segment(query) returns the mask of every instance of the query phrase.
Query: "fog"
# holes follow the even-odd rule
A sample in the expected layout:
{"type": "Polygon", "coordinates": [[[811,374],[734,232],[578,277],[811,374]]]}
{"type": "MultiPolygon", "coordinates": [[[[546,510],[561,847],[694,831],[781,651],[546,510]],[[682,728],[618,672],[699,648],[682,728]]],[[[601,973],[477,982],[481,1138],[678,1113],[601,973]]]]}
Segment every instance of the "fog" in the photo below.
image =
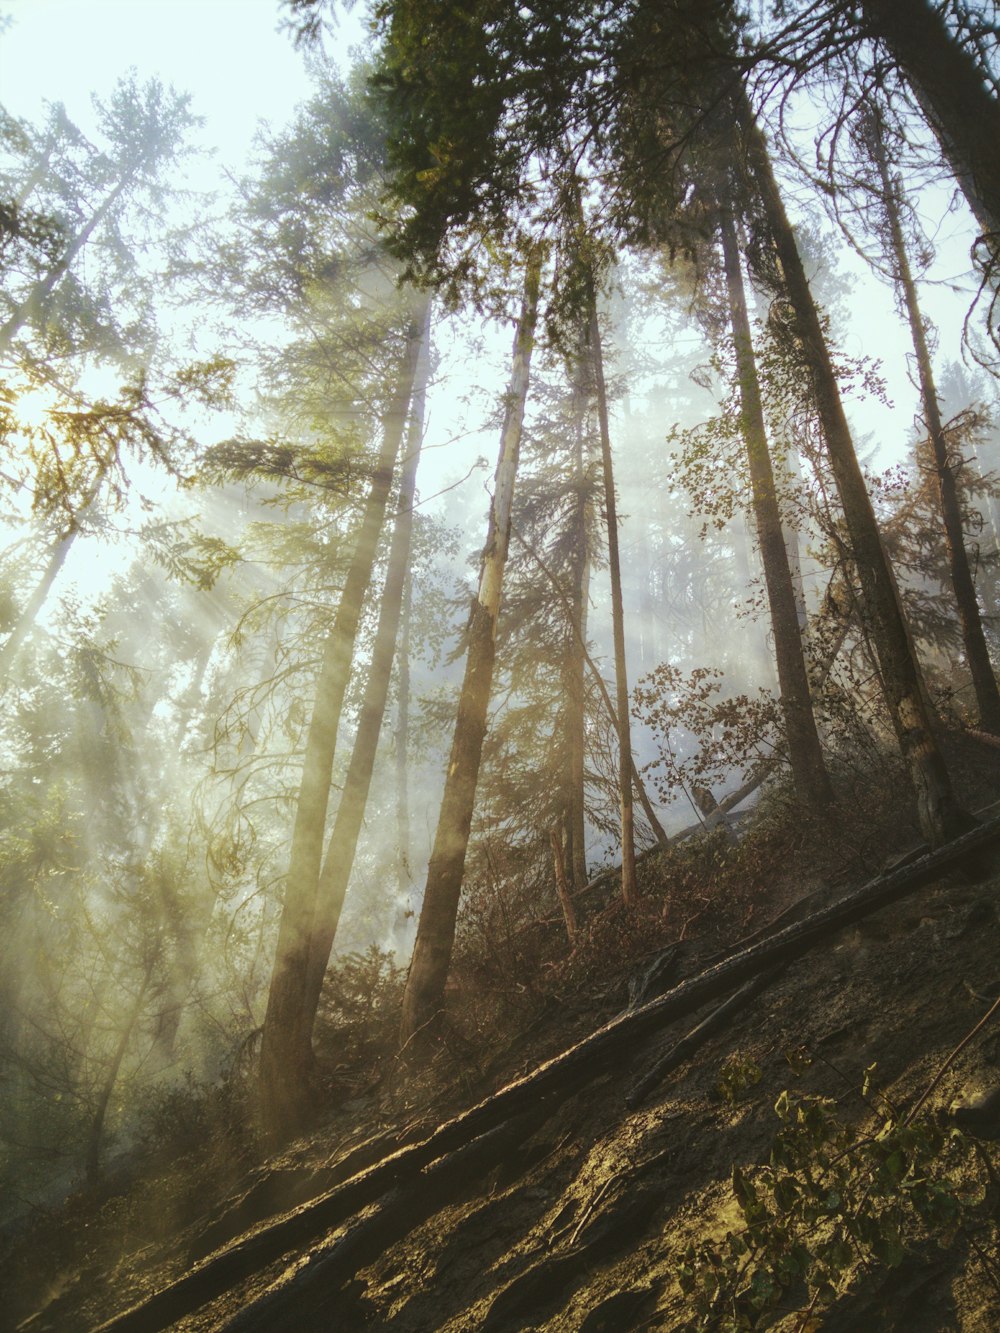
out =
{"type": "MultiPolygon", "coordinates": [[[[3,682],[0,997],[1,1154],[7,1212],[53,1197],[139,1141],[183,1089],[216,1087],[253,1066],[266,1010],[322,672],[377,482],[414,300],[376,230],[381,178],[339,83],[364,22],[354,11],[323,51],[296,51],[272,4],[91,4],[15,3],[0,39],[5,108],[0,200],[15,200],[31,226],[7,235],[0,376],[3,682]],[[39,300],[38,290],[71,237],[80,243],[39,300]]],[[[754,776],[785,769],[773,636],[734,393],[735,372],[718,271],[625,245],[603,273],[598,302],[622,553],[622,589],[634,763],[668,838],[688,830],[754,776]]],[[[483,259],[490,290],[436,294],[399,460],[421,446],[415,502],[397,501],[398,467],[387,493],[354,641],[318,833],[327,846],[362,723],[397,508],[413,508],[413,534],[387,703],[332,963],[372,950],[378,966],[405,968],[411,956],[446,777],[508,393],[523,266],[512,252],[483,259]]],[[[560,673],[575,649],[563,607],[581,545],[565,535],[579,499],[586,651],[614,699],[616,670],[595,399],[577,334],[556,327],[555,302],[539,323],[526,407],[487,729],[463,893],[484,913],[500,900],[510,929],[559,910],[550,848],[568,707],[560,673]]],[[[961,707],[972,699],[950,603],[905,545],[916,525],[918,414],[912,351],[890,284],[870,269],[787,154],[778,164],[843,377],[848,410],[930,677],[961,707]]],[[[848,585],[819,426],[782,372],[770,293],[748,273],[755,339],[772,360],[765,392],[783,521],[811,670],[845,713],[826,716],[824,743],[833,755],[849,733],[891,734],[873,694],[870,648],[840,602],[848,585]]],[[[947,181],[921,187],[918,212],[930,248],[920,283],[949,417],[974,410],[967,434],[982,598],[996,597],[997,501],[979,483],[999,465],[994,382],[975,361],[985,342],[964,328],[979,281],[968,254],[979,229],[947,181]]],[[[585,875],[621,861],[617,737],[588,665],[585,674],[585,875]]],[[[803,153],[819,106],[808,87],[798,94],[803,153]]],[[[654,846],[655,830],[637,813],[637,847],[654,846]]],[[[916,156],[929,153],[929,131],[912,121],[916,156]]],[[[560,273],[552,260],[542,282],[554,294],[560,273]]]]}

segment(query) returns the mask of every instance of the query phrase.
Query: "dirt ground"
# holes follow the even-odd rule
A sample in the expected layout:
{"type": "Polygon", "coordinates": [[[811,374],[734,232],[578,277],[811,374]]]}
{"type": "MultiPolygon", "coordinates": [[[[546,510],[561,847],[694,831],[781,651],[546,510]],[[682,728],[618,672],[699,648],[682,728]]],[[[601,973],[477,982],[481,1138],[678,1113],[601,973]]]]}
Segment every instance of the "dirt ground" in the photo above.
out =
{"type": "MultiPolygon", "coordinates": [[[[817,949],[798,962],[632,1112],[624,1106],[627,1088],[698,1019],[685,1020],[635,1047],[627,1067],[564,1099],[535,1131],[510,1144],[502,1160],[452,1186],[447,1202],[333,1289],[310,1296],[264,1327],[384,1328],[399,1333],[471,1330],[579,1330],[680,1329],[691,1323],[692,1307],[677,1285],[685,1245],[741,1226],[729,1184],[733,1166],[765,1162],[778,1125],[773,1107],[783,1088],[825,1094],[863,1123],[850,1101],[870,1065],[879,1088],[899,1108],[911,1103],[987,1008],[1000,983],[996,878],[972,884],[957,876],[940,880],[817,949]],[[734,1055],[760,1077],[728,1102],[718,1091],[720,1070],[734,1055]],[[812,1054],[810,1067],[796,1075],[785,1053],[804,1046],[812,1054]]],[[[1000,1301],[989,1273],[963,1243],[930,1254],[918,1249],[895,1268],[863,1273],[813,1328],[968,1332],[1000,1328],[1000,1301]]],[[[67,1274],[50,1289],[48,1306],[21,1326],[35,1330],[89,1329],[185,1269],[187,1262],[240,1226],[230,1201],[218,1201],[213,1232],[202,1218],[169,1243],[121,1258],[117,1265],[67,1274]]],[[[261,1214],[329,1187],[348,1140],[331,1151],[329,1125],[324,1134],[256,1173],[261,1214]]],[[[997,1024],[965,1049],[936,1086],[926,1109],[938,1116],[1000,1083],[997,1024]]],[[[218,1298],[170,1327],[205,1330],[226,1328],[266,1288],[308,1260],[307,1246],[229,1285],[218,1298]]],[[[545,1056],[574,1023],[552,1021],[506,1054],[511,1074],[545,1056]]],[[[801,1310],[773,1316],[759,1327],[801,1328],[801,1310]]],[[[317,1234],[312,1245],[328,1245],[331,1237],[317,1234]]],[[[684,970],[698,966],[696,950],[684,970]]]]}
{"type": "MultiPolygon", "coordinates": [[[[94,1330],[191,1271],[215,1273],[209,1287],[165,1320],[147,1307],[121,1329],[242,1330],[383,1329],[398,1333],[539,1330],[555,1333],[732,1327],[718,1311],[699,1324],[698,1304],[683,1279],[690,1243],[720,1247],[746,1227],[733,1191],[733,1166],[751,1174],[766,1163],[781,1125],[775,1107],[783,1091],[824,1097],[861,1140],[878,1125],[872,1109],[891,1107],[898,1123],[1000,994],[1000,874],[945,874],[899,902],[830,937],[784,971],[630,1110],[629,1091],[714,1005],[632,1043],[610,1072],[527,1110],[461,1154],[429,1162],[417,1181],[370,1200],[331,1229],[311,1224],[311,1203],[405,1145],[420,1142],[438,1123],[581,1040],[623,1008],[630,988],[677,926],[664,918],[647,957],[625,961],[599,984],[573,973],[510,1041],[463,1076],[428,1086],[423,1100],[384,1090],[356,1097],[280,1157],[213,1170],[195,1160],[160,1174],[138,1173],[104,1200],[74,1200],[12,1248],[7,1261],[5,1327],[53,1333],[94,1330]],[[298,1239],[255,1260],[247,1247],[280,1216],[299,1225],[298,1239]],[[868,1069],[873,1092],[859,1096],[868,1069]]],[[[961,1226],[932,1235],[913,1232],[890,1264],[862,1260],[845,1266],[834,1295],[810,1308],[801,1282],[746,1327],[790,1331],[972,1333],[1000,1328],[1000,1275],[993,1257],[1000,1204],[999,1121],[957,1136],[951,1112],[1000,1086],[1000,1017],[985,1026],[948,1065],[920,1112],[952,1135],[964,1155],[968,1201],[961,1226]]],[[[719,932],[692,933],[672,955],[661,989],[699,972],[719,950],[719,932]]],[[[830,876],[804,877],[801,867],[775,865],[766,908],[771,916],[830,876]]],[[[729,925],[748,933],[736,893],[729,925]]],[[[838,876],[834,897],[851,886],[838,876]]]]}

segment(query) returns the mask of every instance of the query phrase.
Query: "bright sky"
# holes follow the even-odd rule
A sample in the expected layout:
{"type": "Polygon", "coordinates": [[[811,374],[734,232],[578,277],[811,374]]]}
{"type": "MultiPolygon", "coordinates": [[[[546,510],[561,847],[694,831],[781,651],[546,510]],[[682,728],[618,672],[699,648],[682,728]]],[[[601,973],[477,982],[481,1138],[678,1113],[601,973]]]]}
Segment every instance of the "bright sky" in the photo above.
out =
{"type": "Polygon", "coordinates": [[[260,118],[281,125],[308,90],[300,55],[294,51],[289,35],[277,32],[280,16],[277,0],[0,0],[0,10],[13,20],[0,39],[0,87],[4,104],[14,113],[35,120],[44,100],[63,101],[72,119],[85,126],[90,114],[89,93],[107,94],[122,73],[134,66],[142,80],[156,74],[179,91],[191,92],[194,112],[205,117],[204,143],[218,148],[223,162],[236,165],[244,156],[260,118]]]}
{"type": "MultiPolygon", "coordinates": [[[[289,34],[278,30],[283,12],[278,0],[0,0],[0,15],[10,16],[10,26],[0,36],[0,98],[9,111],[35,122],[45,100],[64,102],[70,117],[86,131],[91,123],[90,94],[107,95],[121,75],[134,66],[141,81],[156,74],[179,91],[191,93],[193,111],[206,119],[199,143],[217,155],[199,166],[193,183],[208,189],[221,180],[223,168],[239,173],[261,120],[279,129],[309,94],[309,79],[289,34]]],[[[872,432],[884,462],[898,456],[909,439],[915,394],[907,379],[903,330],[888,292],[844,255],[845,265],[861,276],[850,303],[851,319],[845,352],[883,356],[895,410],[850,406],[862,433],[872,432]]],[[[933,287],[925,291],[926,309],[940,329],[942,356],[956,358],[967,299],[933,287]]],[[[953,216],[944,231],[959,235],[943,248],[936,274],[952,276],[963,268],[972,229],[953,216]]],[[[353,8],[327,49],[341,60],[362,35],[363,3],[353,8]]],[[[481,508],[483,477],[477,474],[469,483],[471,507],[481,508]]],[[[452,435],[452,424],[442,422],[440,401],[432,407],[431,428],[452,435]]],[[[425,473],[427,493],[438,488],[425,473]]],[[[505,374],[502,357],[495,375],[505,374]]],[[[448,397],[458,393],[453,382],[448,397]]]]}

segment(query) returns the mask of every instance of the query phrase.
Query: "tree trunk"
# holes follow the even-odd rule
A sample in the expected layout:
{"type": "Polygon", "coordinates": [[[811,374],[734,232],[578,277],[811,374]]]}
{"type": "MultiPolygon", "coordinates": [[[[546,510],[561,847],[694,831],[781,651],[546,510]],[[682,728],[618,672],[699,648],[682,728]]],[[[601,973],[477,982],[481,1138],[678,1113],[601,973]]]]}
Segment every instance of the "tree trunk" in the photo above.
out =
{"type": "Polygon", "coordinates": [[[152,975],[155,960],[151,957],[145,967],[138,991],[125,1019],[123,1028],[102,1082],[88,1133],[84,1164],[87,1182],[94,1182],[98,1173],[107,1111],[132,1034],[141,1012],[152,975]]]}
{"type": "Polygon", "coordinates": [[[723,255],[739,385],[743,434],[750,473],[753,507],[769,605],[779,686],[791,768],[798,798],[817,815],[825,814],[833,798],[812,709],[807,671],[803,653],[798,611],[767,439],[734,221],[725,200],[720,202],[720,219],[723,255]]]}
{"type": "Polygon", "coordinates": [[[879,660],[887,705],[916,796],[921,829],[930,845],[938,846],[967,827],[969,818],[957,803],[944,761],[933,734],[922,677],[913,650],[912,641],[855,450],[825,336],[771,165],[766,145],[744,94],[735,99],[736,116],[743,133],[744,147],[759,193],[774,243],[821,420],[827,450],[847,524],[861,586],[865,612],[879,660]]]}
{"type": "Polygon", "coordinates": [[[558,898],[562,910],[570,947],[573,948],[578,930],[578,921],[573,902],[571,889],[567,879],[563,848],[563,830],[558,823],[550,830],[550,839],[553,856],[553,866],[558,898]]]}
{"type": "Polygon", "coordinates": [[[950,574],[961,626],[963,642],[975,692],[981,727],[1000,735],[1000,695],[990,659],[966,547],[956,472],[962,461],[953,462],[942,421],[932,364],[916,284],[910,267],[900,215],[898,185],[891,177],[879,120],[875,114],[872,147],[880,176],[898,283],[902,291],[915,354],[923,412],[934,456],[941,515],[950,574]]]}
{"type": "Polygon", "coordinates": [[[412,609],[412,573],[407,569],[404,581],[399,642],[397,654],[397,702],[396,725],[394,733],[397,842],[397,881],[401,904],[407,898],[412,882],[412,871],[410,861],[409,771],[410,636],[412,609]]]}
{"type": "Polygon", "coordinates": [[[862,0],[861,8],[869,34],[883,41],[908,81],[938,139],[942,151],[995,255],[1000,237],[1000,104],[987,88],[983,74],[973,56],[952,35],[939,8],[928,0],[862,0]]]}
{"type": "Polygon", "coordinates": [[[284,899],[260,1050],[260,1088],[262,1121],[265,1135],[275,1143],[300,1128],[306,1108],[300,1096],[313,1061],[308,1029],[304,1022],[305,986],[323,850],[325,825],[337,734],[364,599],[368,589],[415,376],[425,316],[423,305],[409,326],[404,359],[383,428],[383,440],[351,562],[331,632],[326,641],[305,748],[284,899]]]}
{"type": "Polygon", "coordinates": [[[609,573],[611,593],[617,705],[616,714],[619,751],[619,789],[622,851],[621,882],[623,903],[631,907],[639,900],[635,860],[632,779],[633,766],[630,733],[630,721],[617,512],[603,363],[603,354],[597,312],[596,294],[591,283],[589,294],[589,335],[601,445],[608,544],[609,573]]]}
{"type": "Polygon", "coordinates": [[[566,870],[573,890],[581,890],[587,882],[585,831],[585,745],[586,725],[585,653],[588,597],[591,559],[590,540],[592,508],[584,448],[586,427],[586,392],[582,377],[582,365],[576,368],[573,418],[575,430],[573,469],[574,499],[572,522],[574,532],[568,612],[570,616],[562,677],[565,700],[564,842],[566,870]]]}
{"type": "Polygon", "coordinates": [[[496,651],[496,629],[511,526],[511,512],[534,339],[541,272],[541,253],[536,250],[528,259],[522,306],[514,343],[512,370],[478,589],[470,617],[465,671],[437,828],[431,856],[412,960],[404,993],[400,1037],[401,1047],[412,1055],[428,1045],[442,1009],[453,944],[466,854],[471,827],[496,651]]]}
{"type": "Polygon", "coordinates": [[[0,650],[0,680],[8,676],[20,647],[32,629],[54,583],[62,569],[79,531],[75,523],[58,538],[52,550],[45,570],[19,616],[16,624],[0,650]]]}
{"type": "Polygon", "coordinates": [[[421,363],[414,389],[406,456],[401,473],[397,510],[376,634],[367,671],[367,681],[351,758],[319,882],[318,902],[310,946],[303,1019],[310,1040],[324,979],[336,933],[362,827],[388,695],[410,555],[417,468],[419,463],[423,426],[423,408],[428,370],[429,317],[423,335],[421,363]]]}

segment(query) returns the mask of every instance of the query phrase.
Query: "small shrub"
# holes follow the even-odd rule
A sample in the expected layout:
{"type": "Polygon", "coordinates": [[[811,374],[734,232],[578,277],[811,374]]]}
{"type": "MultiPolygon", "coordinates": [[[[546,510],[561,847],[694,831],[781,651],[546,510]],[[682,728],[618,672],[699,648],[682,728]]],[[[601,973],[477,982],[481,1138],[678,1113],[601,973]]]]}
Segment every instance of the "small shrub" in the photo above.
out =
{"type": "MultiPolygon", "coordinates": [[[[768,1165],[745,1169],[734,1165],[730,1183],[744,1226],[718,1240],[689,1245],[679,1267],[681,1288],[690,1302],[692,1317],[686,1328],[735,1331],[762,1329],[799,1307],[798,1329],[817,1327],[820,1314],[850,1288],[861,1272],[898,1267],[915,1248],[931,1241],[948,1248],[959,1234],[989,1233],[976,1247],[991,1254],[996,1246],[996,1223],[979,1208],[985,1198],[982,1167],[972,1145],[955,1129],[944,1130],[929,1116],[906,1124],[888,1107],[874,1112],[874,1126],[863,1134],[845,1118],[841,1104],[832,1098],[782,1091],[774,1109],[781,1126],[773,1142],[768,1165]]],[[[867,1073],[863,1093],[871,1108],[867,1073]]]]}

